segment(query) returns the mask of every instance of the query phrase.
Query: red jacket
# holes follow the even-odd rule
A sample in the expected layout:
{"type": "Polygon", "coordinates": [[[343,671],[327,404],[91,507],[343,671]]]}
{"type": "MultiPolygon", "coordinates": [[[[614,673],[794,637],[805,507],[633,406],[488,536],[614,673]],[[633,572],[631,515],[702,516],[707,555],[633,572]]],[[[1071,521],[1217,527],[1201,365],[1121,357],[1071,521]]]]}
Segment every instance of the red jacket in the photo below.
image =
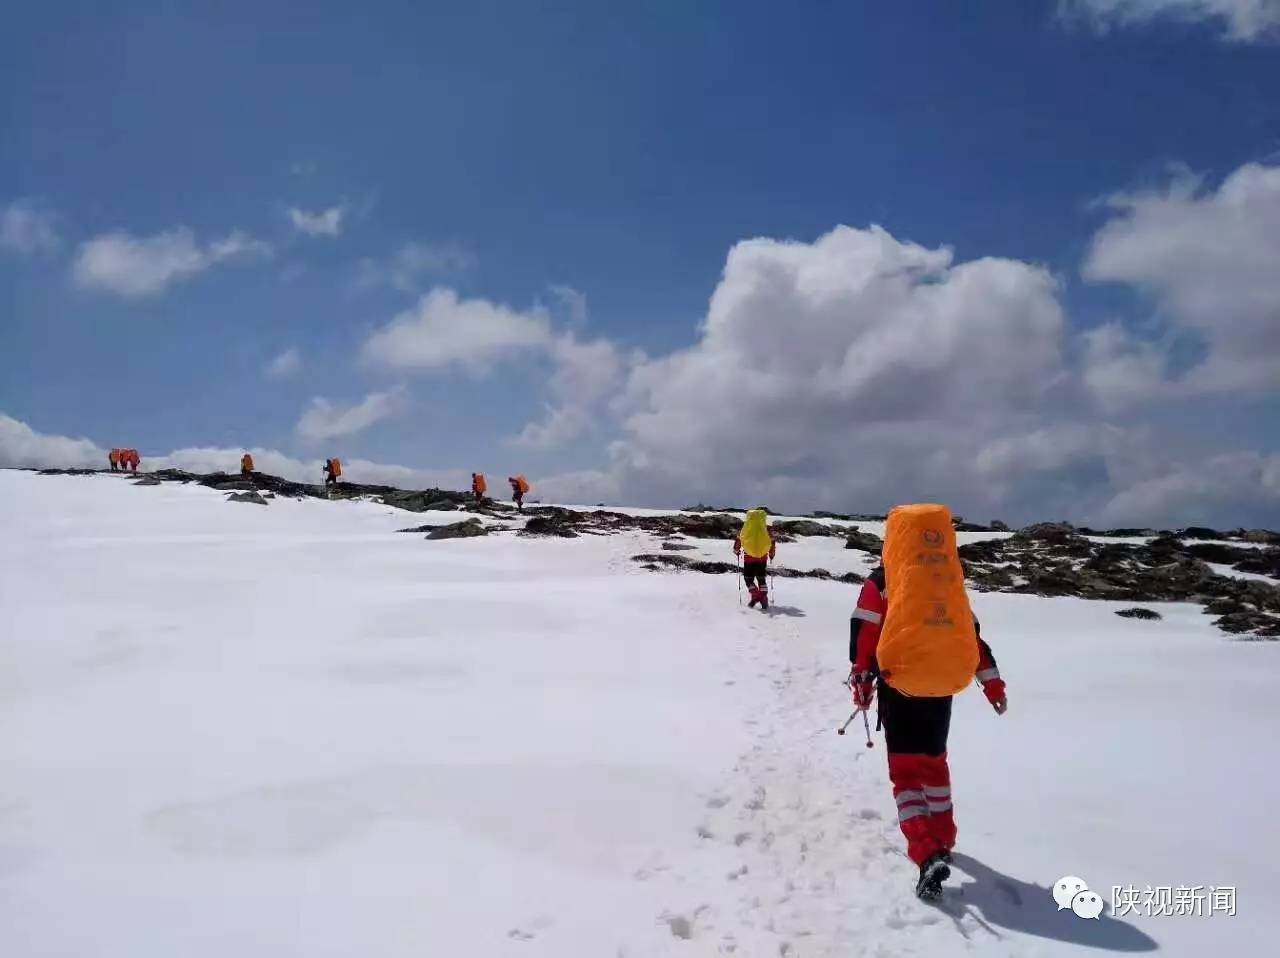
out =
{"type": "MultiPolygon", "coordinates": [[[[851,619],[849,657],[854,673],[877,673],[875,654],[887,606],[884,594],[884,573],[882,568],[876,568],[865,581],[851,619]]],[[[1001,677],[991,649],[980,633],[980,625],[975,615],[974,621],[980,652],[975,678],[984,685],[1001,677]]]]}

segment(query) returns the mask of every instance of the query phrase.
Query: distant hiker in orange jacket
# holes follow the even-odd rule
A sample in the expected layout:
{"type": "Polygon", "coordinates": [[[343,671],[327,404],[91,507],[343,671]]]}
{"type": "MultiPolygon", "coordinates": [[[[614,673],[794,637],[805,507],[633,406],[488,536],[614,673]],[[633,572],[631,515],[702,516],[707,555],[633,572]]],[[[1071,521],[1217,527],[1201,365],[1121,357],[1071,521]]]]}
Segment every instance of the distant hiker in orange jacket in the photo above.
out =
{"type": "Polygon", "coordinates": [[[976,679],[997,715],[1007,710],[1006,689],[989,646],[981,637],[979,624],[969,607],[950,514],[943,506],[924,505],[895,508],[887,524],[882,564],[865,581],[851,619],[849,643],[850,684],[856,709],[869,709],[874,691],[878,693],[878,714],[884,728],[890,779],[909,858],[920,867],[915,894],[924,899],[937,898],[950,871],[951,852],[956,839],[947,751],[953,696],[976,679]]]}
{"type": "Polygon", "coordinates": [[[247,452],[242,456],[241,465],[241,474],[245,476],[252,474],[255,470],[255,465],[251,454],[247,452]]]}
{"type": "Polygon", "coordinates": [[[341,474],[341,464],[338,458],[327,459],[324,467],[325,475],[325,486],[336,485],[341,474]]]}
{"type": "Polygon", "coordinates": [[[484,500],[487,489],[487,483],[484,474],[478,473],[472,473],[472,491],[476,501],[481,502],[484,500]]]}
{"type": "Polygon", "coordinates": [[[110,450],[108,458],[111,472],[118,472],[121,466],[121,450],[114,448],[110,450]]]}
{"type": "Polygon", "coordinates": [[[522,511],[524,498],[530,489],[530,485],[526,478],[522,475],[507,478],[513,489],[513,500],[517,505],[518,510],[522,511]]]}
{"type": "Polygon", "coordinates": [[[140,463],[140,456],[136,449],[129,449],[124,451],[124,463],[127,464],[131,472],[136,473],[140,463]]]}

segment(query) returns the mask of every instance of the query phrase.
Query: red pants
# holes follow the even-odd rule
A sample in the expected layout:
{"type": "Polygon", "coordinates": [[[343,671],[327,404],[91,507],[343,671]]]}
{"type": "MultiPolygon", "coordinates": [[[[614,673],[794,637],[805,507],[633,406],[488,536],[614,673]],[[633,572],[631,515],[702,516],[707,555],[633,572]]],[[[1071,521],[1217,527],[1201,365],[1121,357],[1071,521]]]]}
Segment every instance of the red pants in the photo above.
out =
{"type": "Polygon", "coordinates": [[[889,753],[889,768],[901,829],[907,841],[907,854],[915,863],[920,864],[939,851],[950,850],[955,844],[957,832],[952,810],[949,772],[946,755],[937,756],[889,753]]]}
{"type": "Polygon", "coordinates": [[[951,714],[951,698],[907,697],[882,681],[879,688],[879,705],[888,751],[889,773],[897,806],[900,827],[906,839],[908,856],[919,865],[939,851],[950,850],[955,844],[957,831],[954,819],[946,748],[951,714]]]}

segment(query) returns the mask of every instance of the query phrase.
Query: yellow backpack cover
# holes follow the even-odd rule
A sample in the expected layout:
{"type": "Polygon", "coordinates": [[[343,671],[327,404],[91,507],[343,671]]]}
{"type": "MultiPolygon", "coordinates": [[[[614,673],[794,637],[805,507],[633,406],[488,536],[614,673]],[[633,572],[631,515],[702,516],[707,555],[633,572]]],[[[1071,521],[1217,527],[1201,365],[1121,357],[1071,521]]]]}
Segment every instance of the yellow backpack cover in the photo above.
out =
{"type": "Polygon", "coordinates": [[[934,697],[954,695],[964,690],[973,679],[980,658],[975,627],[964,583],[950,510],[940,503],[898,506],[889,513],[882,556],[887,594],[887,609],[875,656],[886,682],[898,691],[911,696],[934,697]]]}
{"type": "Polygon", "coordinates": [[[739,537],[744,553],[751,558],[764,558],[768,555],[773,542],[766,526],[767,514],[764,509],[753,509],[747,512],[739,537]]]}

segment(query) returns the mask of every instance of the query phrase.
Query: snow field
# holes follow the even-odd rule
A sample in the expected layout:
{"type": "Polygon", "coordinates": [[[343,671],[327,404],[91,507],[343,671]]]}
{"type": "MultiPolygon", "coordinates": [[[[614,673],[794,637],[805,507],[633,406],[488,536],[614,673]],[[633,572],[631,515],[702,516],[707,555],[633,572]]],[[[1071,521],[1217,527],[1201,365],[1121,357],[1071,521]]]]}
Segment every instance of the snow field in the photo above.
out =
{"type": "MultiPolygon", "coordinates": [[[[1278,645],[1230,641],[1194,606],[1161,606],[1163,623],[1118,620],[1114,604],[989,594],[972,597],[1009,684],[1010,714],[997,718],[976,689],[958,698],[950,743],[961,852],[946,900],[936,908],[913,900],[879,735],[869,751],[857,721],[843,739],[832,731],[850,712],[843,680],[854,586],[781,578],[770,615],[741,608],[733,576],[644,572],[628,556],[659,547],[648,535],[529,541],[508,535],[434,543],[393,530],[457,516],[408,514],[368,503],[274,500],[269,507],[235,504],[202,487],[0,472],[0,501],[10,542],[0,568],[0,940],[13,956],[440,955],[1055,955],[1159,949],[1169,956],[1253,947],[1280,934],[1280,917],[1265,905],[1277,885],[1274,744],[1280,732],[1278,645]],[[1238,885],[1238,916],[1082,920],[1056,909],[1047,888],[1070,872],[1109,898],[1110,885],[1238,885]]],[[[862,556],[834,538],[786,545],[784,561],[842,570],[866,571],[862,556]]]]}

